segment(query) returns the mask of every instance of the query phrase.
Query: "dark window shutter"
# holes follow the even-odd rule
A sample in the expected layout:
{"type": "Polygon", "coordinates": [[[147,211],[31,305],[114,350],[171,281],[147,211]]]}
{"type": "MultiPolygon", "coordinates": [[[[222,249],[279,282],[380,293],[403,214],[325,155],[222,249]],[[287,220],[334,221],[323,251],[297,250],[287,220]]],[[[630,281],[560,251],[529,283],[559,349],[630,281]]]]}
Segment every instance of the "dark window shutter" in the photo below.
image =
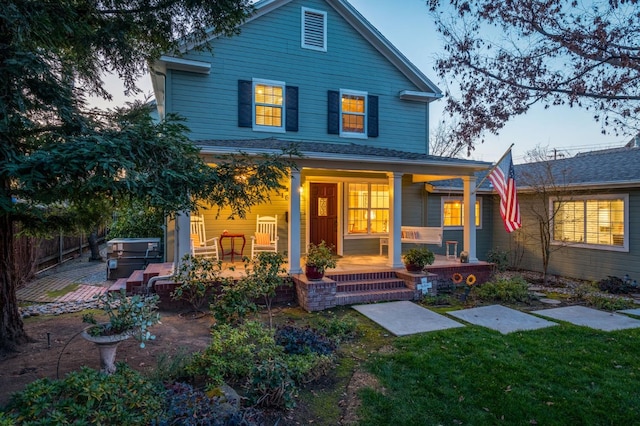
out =
{"type": "Polygon", "coordinates": [[[378,96],[370,95],[369,94],[367,104],[368,108],[367,115],[367,137],[379,137],[378,120],[378,96]]]}
{"type": "Polygon", "coordinates": [[[340,95],[338,91],[328,90],[328,134],[340,134],[340,95]]]}
{"type": "Polygon", "coordinates": [[[252,81],[244,80],[238,80],[238,127],[252,127],[252,119],[253,113],[252,109],[253,89],[252,81]]]}
{"type": "Polygon", "coordinates": [[[285,131],[298,132],[298,87],[292,86],[286,86],[286,99],[285,101],[286,113],[285,131]]]}

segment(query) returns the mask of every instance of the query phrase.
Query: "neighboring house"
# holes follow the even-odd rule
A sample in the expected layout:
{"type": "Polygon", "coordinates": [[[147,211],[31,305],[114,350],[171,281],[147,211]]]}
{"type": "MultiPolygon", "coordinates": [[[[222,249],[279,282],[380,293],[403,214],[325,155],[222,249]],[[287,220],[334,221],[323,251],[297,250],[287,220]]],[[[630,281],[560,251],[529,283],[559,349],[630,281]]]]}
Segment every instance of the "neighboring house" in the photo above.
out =
{"type": "MultiPolygon", "coordinates": [[[[402,267],[401,225],[442,226],[442,205],[432,206],[425,182],[437,179],[461,178],[465,188],[457,198],[475,206],[475,173],[488,167],[489,163],[429,156],[429,104],[442,96],[440,89],[409,61],[356,10],[345,0],[273,0],[256,2],[256,13],[240,27],[242,34],[229,38],[212,36],[213,54],[186,49],[179,55],[166,55],[153,65],[151,73],[159,114],[176,113],[186,117],[191,139],[199,146],[205,159],[213,163],[217,155],[242,151],[251,154],[280,152],[283,147],[295,142],[304,157],[296,161],[299,170],[291,170],[288,193],[272,194],[271,203],[255,207],[245,220],[216,220],[216,210],[205,210],[206,235],[219,235],[225,230],[249,236],[255,232],[256,215],[279,215],[279,250],[288,254],[290,273],[300,273],[300,258],[309,243],[324,240],[335,246],[339,255],[379,254],[380,238],[389,239],[387,267],[402,267]]],[[[475,209],[450,211],[445,204],[448,225],[454,226],[461,247],[469,253],[470,262],[477,262],[475,209]]],[[[168,227],[167,260],[173,261],[189,251],[189,216],[179,216],[176,222],[168,227]]],[[[432,247],[443,253],[445,248],[432,247]]]]}
{"type": "MultiPolygon", "coordinates": [[[[478,254],[483,259],[492,248],[509,251],[513,265],[526,270],[543,271],[539,226],[540,219],[549,221],[551,232],[551,251],[548,274],[598,281],[610,275],[622,278],[627,275],[640,282],[640,152],[640,135],[623,147],[582,153],[573,157],[540,162],[516,165],[515,170],[522,221],[522,228],[510,234],[505,231],[499,212],[499,200],[497,195],[480,199],[482,224],[477,230],[478,254]]],[[[436,195],[446,199],[449,194],[461,193],[462,185],[460,180],[433,182],[429,202],[430,208],[436,195]]],[[[479,189],[477,194],[490,194],[493,190],[486,179],[479,189]]],[[[486,175],[487,171],[477,174],[478,183],[486,175]]]]}

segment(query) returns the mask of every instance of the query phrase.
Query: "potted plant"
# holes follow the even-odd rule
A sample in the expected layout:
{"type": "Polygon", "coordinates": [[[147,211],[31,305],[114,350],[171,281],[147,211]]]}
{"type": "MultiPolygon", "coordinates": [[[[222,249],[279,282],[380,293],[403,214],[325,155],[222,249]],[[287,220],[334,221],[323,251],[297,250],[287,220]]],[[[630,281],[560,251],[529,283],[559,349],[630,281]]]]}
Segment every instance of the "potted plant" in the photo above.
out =
{"type": "Polygon", "coordinates": [[[435,260],[435,256],[433,252],[427,248],[422,247],[420,248],[414,248],[410,249],[405,253],[403,254],[403,258],[406,269],[410,272],[422,272],[425,266],[432,264],[435,260]]]}
{"type": "Polygon", "coordinates": [[[332,251],[332,247],[326,245],[324,240],[317,244],[310,243],[308,249],[305,261],[305,274],[309,280],[319,280],[323,278],[326,269],[331,268],[335,268],[337,265],[337,261],[332,251]]]}
{"type": "Polygon", "coordinates": [[[159,322],[160,318],[157,311],[158,295],[148,296],[135,295],[127,298],[125,291],[120,292],[107,292],[99,297],[102,307],[108,318],[108,322],[98,322],[92,313],[83,314],[83,322],[92,324],[81,333],[85,339],[98,345],[100,351],[101,371],[107,374],[112,374],[116,371],[115,362],[116,349],[120,342],[133,336],[140,341],[140,347],[144,348],[146,341],[156,337],[149,332],[149,327],[159,322]]]}

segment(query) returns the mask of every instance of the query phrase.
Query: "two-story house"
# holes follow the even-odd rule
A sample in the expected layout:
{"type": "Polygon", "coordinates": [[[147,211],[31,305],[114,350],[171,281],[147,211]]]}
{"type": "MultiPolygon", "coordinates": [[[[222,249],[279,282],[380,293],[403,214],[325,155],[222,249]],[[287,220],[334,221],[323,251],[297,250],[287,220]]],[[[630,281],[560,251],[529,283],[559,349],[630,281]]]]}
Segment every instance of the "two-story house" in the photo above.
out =
{"type": "MultiPolygon", "coordinates": [[[[241,25],[239,35],[229,38],[212,36],[213,53],[185,49],[180,55],[165,55],[152,66],[151,73],[159,114],[178,113],[187,119],[191,139],[198,145],[204,158],[213,163],[217,155],[242,151],[251,154],[280,152],[283,147],[295,142],[304,157],[296,160],[298,170],[291,170],[287,193],[271,195],[271,202],[254,208],[244,221],[217,219],[214,210],[204,210],[207,235],[219,235],[224,231],[254,235],[257,215],[278,216],[279,250],[287,253],[290,273],[301,272],[300,260],[309,242],[317,243],[323,240],[335,246],[339,255],[379,254],[381,238],[389,245],[385,265],[394,268],[402,266],[401,225],[442,226],[442,214],[429,215],[425,182],[456,177],[464,180],[463,209],[457,212],[462,236],[459,248],[468,252],[470,263],[476,261],[476,225],[475,172],[489,168],[485,162],[443,158],[429,155],[429,122],[430,104],[442,97],[441,90],[403,55],[346,0],[264,0],[255,3],[255,13],[241,25]]],[[[176,260],[189,251],[189,216],[179,216],[175,223],[168,224],[167,261],[176,260]]]]}

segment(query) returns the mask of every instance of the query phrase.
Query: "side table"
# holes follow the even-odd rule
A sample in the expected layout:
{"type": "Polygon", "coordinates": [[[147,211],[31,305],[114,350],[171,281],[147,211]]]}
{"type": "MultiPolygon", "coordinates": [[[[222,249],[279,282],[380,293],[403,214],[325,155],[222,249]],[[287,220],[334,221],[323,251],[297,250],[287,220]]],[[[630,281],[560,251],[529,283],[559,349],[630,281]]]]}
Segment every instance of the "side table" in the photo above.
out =
{"type": "Polygon", "coordinates": [[[236,255],[243,256],[243,253],[246,242],[245,236],[244,234],[240,234],[222,233],[219,239],[219,243],[221,251],[220,256],[223,261],[226,255],[231,255],[231,262],[234,262],[234,256],[236,255]],[[226,237],[230,239],[230,247],[229,251],[225,252],[223,245],[223,241],[226,237]],[[242,246],[239,252],[236,251],[235,246],[235,239],[242,239],[242,246]]]}

